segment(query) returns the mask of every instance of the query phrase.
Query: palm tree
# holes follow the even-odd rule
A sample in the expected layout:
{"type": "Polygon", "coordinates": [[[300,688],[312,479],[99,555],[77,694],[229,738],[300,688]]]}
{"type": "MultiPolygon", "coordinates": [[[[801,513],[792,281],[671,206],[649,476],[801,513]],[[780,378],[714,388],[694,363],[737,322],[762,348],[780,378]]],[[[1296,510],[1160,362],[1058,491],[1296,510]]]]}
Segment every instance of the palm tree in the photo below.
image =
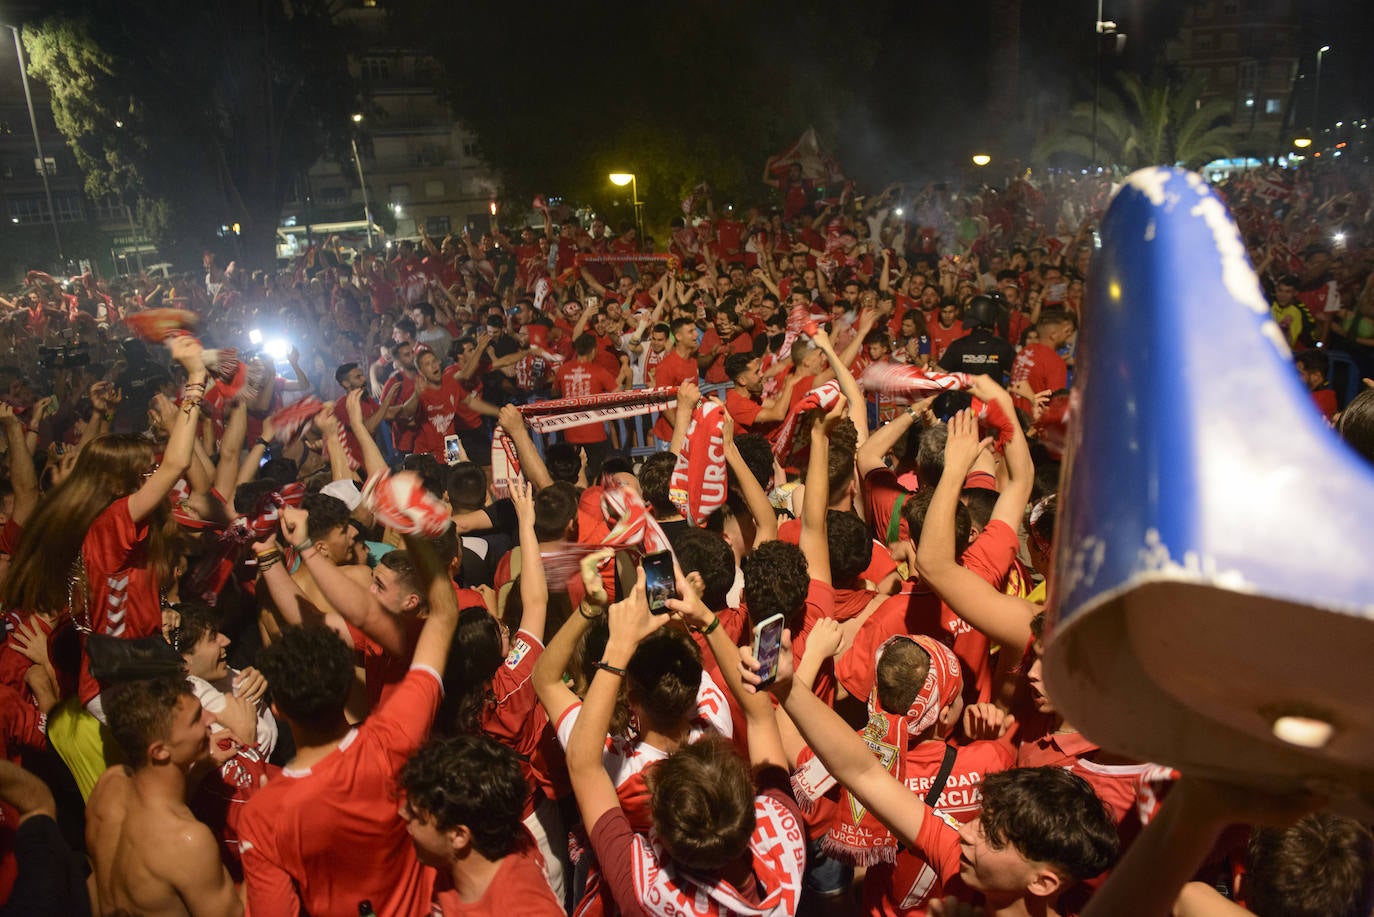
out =
{"type": "MultiPolygon", "coordinates": [[[[1154,165],[1180,165],[1195,169],[1214,159],[1228,157],[1234,152],[1228,128],[1232,106],[1220,99],[1205,101],[1199,98],[1206,82],[1199,74],[1182,83],[1155,80],[1146,85],[1134,74],[1122,74],[1119,78],[1120,91],[1103,90],[1098,110],[1097,137],[1098,158],[1104,165],[1127,171],[1154,165]]],[[[1035,146],[1032,159],[1042,164],[1053,156],[1065,156],[1091,164],[1093,105],[1091,101],[1075,104],[1065,123],[1050,129],[1035,146]]]]}

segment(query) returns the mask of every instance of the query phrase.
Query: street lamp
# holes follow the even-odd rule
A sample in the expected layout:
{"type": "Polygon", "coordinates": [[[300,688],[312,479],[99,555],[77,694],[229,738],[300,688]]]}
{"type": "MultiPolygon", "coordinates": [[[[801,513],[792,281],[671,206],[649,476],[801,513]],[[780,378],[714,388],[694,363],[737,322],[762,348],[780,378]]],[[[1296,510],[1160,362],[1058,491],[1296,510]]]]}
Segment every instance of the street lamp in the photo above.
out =
{"type": "Polygon", "coordinates": [[[62,255],[62,243],[48,177],[48,172],[39,134],[35,111],[25,65],[19,29],[14,25],[5,25],[13,34],[23,89],[26,101],[33,137],[35,150],[57,249],[57,260],[65,265],[65,260],[62,255]]]}
{"type": "Polygon", "coordinates": [[[1299,149],[1305,149],[1311,146],[1313,141],[1310,137],[1302,136],[1294,139],[1293,146],[1299,149]]]}
{"type": "Polygon", "coordinates": [[[609,180],[618,187],[623,187],[628,184],[632,189],[632,200],[637,236],[637,245],[643,245],[643,231],[641,217],[641,207],[642,203],[638,197],[637,188],[637,178],[634,173],[624,172],[614,172],[609,174],[609,180]]]}
{"type": "Polygon", "coordinates": [[[1125,34],[1118,31],[1117,22],[1103,20],[1103,0],[1098,0],[1095,25],[1094,64],[1094,94],[1092,114],[1091,141],[1091,166],[1097,168],[1098,117],[1100,104],[1102,41],[1103,37],[1113,37],[1116,51],[1119,55],[1126,38],[1125,34]]]}
{"type": "MultiPolygon", "coordinates": [[[[367,183],[364,174],[357,143],[357,129],[352,132],[351,142],[352,152],[362,192],[365,211],[367,245],[370,250],[374,245],[373,222],[367,183]]],[[[355,125],[361,125],[363,118],[362,113],[354,113],[351,118],[355,125]]]]}
{"type": "Polygon", "coordinates": [[[979,153],[973,155],[971,158],[974,165],[980,167],[987,166],[991,161],[991,156],[985,153],[979,153]]]}
{"type": "Polygon", "coordinates": [[[1314,88],[1314,101],[1313,120],[1315,129],[1320,133],[1321,129],[1320,108],[1320,89],[1322,65],[1324,54],[1331,50],[1330,45],[1323,45],[1318,49],[1314,88]]]}

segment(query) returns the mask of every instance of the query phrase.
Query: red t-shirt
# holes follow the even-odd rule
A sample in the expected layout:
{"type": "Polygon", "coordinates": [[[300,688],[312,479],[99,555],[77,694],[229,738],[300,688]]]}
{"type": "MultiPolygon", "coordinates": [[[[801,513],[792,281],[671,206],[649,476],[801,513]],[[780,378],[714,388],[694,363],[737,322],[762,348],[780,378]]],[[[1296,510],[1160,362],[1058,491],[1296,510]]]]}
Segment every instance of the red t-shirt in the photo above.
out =
{"type": "Polygon", "coordinates": [[[732,388],[727,392],[724,403],[727,411],[733,419],[737,433],[746,433],[750,432],[757,416],[763,410],[762,405],[751,397],[741,394],[738,389],[732,388]]]}
{"type": "Polygon", "coordinates": [[[928,335],[931,345],[931,358],[936,361],[942,357],[945,351],[952,343],[965,335],[967,331],[961,320],[956,320],[950,328],[944,328],[937,320],[928,323],[928,335]]]}
{"type": "Polygon", "coordinates": [[[479,428],[481,424],[481,416],[465,404],[471,392],[458,377],[459,369],[455,366],[445,370],[438,386],[426,386],[420,391],[417,415],[421,420],[412,451],[416,453],[429,453],[444,462],[444,441],[446,436],[479,428]]]}
{"type": "Polygon", "coordinates": [[[909,917],[913,914],[924,914],[930,901],[953,895],[964,901],[978,900],[960,878],[960,842],[958,832],[929,807],[925,805],[925,817],[915,839],[915,849],[900,849],[895,864],[878,869],[877,882],[866,877],[864,883],[864,911],[872,917],[909,917]]]}
{"type": "Polygon", "coordinates": [[[440,876],[437,881],[431,917],[511,917],[516,914],[532,917],[564,917],[564,909],[554,896],[544,872],[543,859],[537,847],[528,835],[517,850],[503,858],[485,893],[476,901],[464,903],[452,886],[449,876],[440,876]]]}
{"type": "MultiPolygon", "coordinates": [[[[1027,382],[1033,391],[1058,391],[1067,387],[1067,365],[1051,346],[1036,342],[1022,348],[1012,366],[1010,374],[1010,383],[1027,382]]],[[[1015,396],[1016,406],[1029,412],[1032,406],[1028,400],[1020,396],[1015,396]]]]}
{"type": "Polygon", "coordinates": [[[430,914],[435,874],[420,865],[404,821],[399,816],[394,782],[401,767],[427,738],[442,695],[441,679],[432,669],[413,667],[393,696],[364,722],[349,733],[336,750],[306,770],[284,769],[280,778],[269,782],[247,804],[239,822],[248,907],[254,917],[294,917],[303,911],[313,914],[356,914],[359,901],[370,900],[379,914],[414,917],[430,914]]]}
{"type": "Polygon", "coordinates": [[[737,331],[731,339],[723,344],[715,328],[711,327],[704,334],[700,347],[701,352],[710,353],[720,348],[713,361],[706,371],[705,381],[713,385],[730,381],[725,371],[725,360],[729,355],[741,353],[752,353],[753,341],[750,335],[742,331],[737,331]]]}
{"type": "MultiPolygon", "coordinates": [[[[953,649],[962,666],[965,699],[970,702],[990,700],[992,672],[989,639],[957,615],[933,593],[918,586],[885,602],[858,631],[851,647],[836,663],[836,675],[851,695],[858,698],[867,698],[873,687],[875,654],[879,646],[889,637],[899,634],[927,634],[953,649]]],[[[1018,546],[1015,533],[1006,524],[993,520],[964,553],[961,564],[999,589],[1018,546]]]]}
{"type": "MultiPolygon", "coordinates": [[[[92,632],[127,639],[146,637],[161,633],[162,621],[159,585],[148,555],[149,526],[146,520],[135,523],[130,514],[128,496],[116,501],[100,514],[87,532],[82,544],[82,552],[89,586],[88,607],[92,632]]],[[[80,678],[80,701],[87,704],[99,694],[99,685],[90,674],[88,657],[83,651],[80,678]]]]}
{"type": "MultiPolygon", "coordinates": [[[[655,371],[651,387],[680,386],[687,381],[698,382],[698,368],[695,357],[684,358],[674,349],[664,355],[655,371]]],[[[666,442],[671,441],[673,434],[672,424],[666,419],[666,413],[674,408],[667,407],[655,423],[653,432],[657,438],[666,442]]]]}
{"type": "MultiPolygon", "coordinates": [[[[564,397],[583,397],[615,391],[617,387],[615,377],[595,362],[589,363],[578,361],[561,365],[555,374],[555,386],[564,397]]],[[[568,428],[563,431],[565,440],[570,443],[579,444],[604,442],[607,438],[605,422],[598,421],[592,423],[568,428]]]]}
{"type": "Polygon", "coordinates": [[[546,712],[539,702],[530,678],[533,669],[544,649],[542,641],[521,629],[513,638],[509,654],[494,676],[491,685],[492,699],[484,708],[479,718],[479,726],[484,734],[515,751],[521,758],[521,770],[532,789],[531,797],[527,798],[524,817],[531,815],[542,797],[554,798],[557,794],[550,773],[550,765],[562,766],[561,751],[557,750],[546,712]]]}
{"type": "Polygon", "coordinates": [[[1314,403],[1327,421],[1331,421],[1339,409],[1335,392],[1329,388],[1311,390],[1311,395],[1314,403]]]}
{"type": "MultiPolygon", "coordinates": [[[[403,452],[412,452],[421,418],[417,407],[416,415],[411,417],[398,416],[391,422],[396,450],[403,452]]],[[[412,375],[406,375],[398,371],[389,377],[383,388],[383,397],[395,386],[399,386],[399,390],[392,400],[393,406],[403,404],[408,401],[415,391],[416,377],[412,375]]]]}

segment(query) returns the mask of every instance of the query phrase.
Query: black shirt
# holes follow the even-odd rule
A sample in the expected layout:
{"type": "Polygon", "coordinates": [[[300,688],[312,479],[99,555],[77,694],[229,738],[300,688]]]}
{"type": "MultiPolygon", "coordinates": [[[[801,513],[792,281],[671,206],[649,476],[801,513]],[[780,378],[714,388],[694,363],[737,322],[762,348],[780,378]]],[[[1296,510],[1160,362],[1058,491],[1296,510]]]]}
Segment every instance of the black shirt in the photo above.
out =
{"type": "Polygon", "coordinates": [[[939,363],[944,371],[987,375],[1001,383],[1009,373],[1016,355],[1013,347],[1006,341],[984,328],[976,328],[968,334],[952,343],[946,350],[939,363]]]}

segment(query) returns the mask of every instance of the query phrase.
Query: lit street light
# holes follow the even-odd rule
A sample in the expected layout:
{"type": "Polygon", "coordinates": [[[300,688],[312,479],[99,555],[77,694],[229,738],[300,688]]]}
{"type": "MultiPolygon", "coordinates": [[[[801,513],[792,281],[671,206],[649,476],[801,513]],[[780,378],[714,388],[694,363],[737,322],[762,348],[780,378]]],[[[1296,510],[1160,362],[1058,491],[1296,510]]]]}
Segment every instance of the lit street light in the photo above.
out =
{"type": "Polygon", "coordinates": [[[1310,137],[1302,136],[1294,139],[1293,146],[1299,149],[1305,149],[1311,146],[1313,141],[1310,137]]]}
{"type": "MultiPolygon", "coordinates": [[[[357,143],[357,131],[352,132],[351,143],[353,156],[362,192],[365,212],[367,243],[369,250],[374,246],[373,221],[367,185],[362,166],[357,143]]],[[[360,113],[354,113],[351,118],[355,125],[361,125],[364,116],[360,113]]]]}
{"type": "Polygon", "coordinates": [[[1323,56],[1332,49],[1329,45],[1323,45],[1318,49],[1314,88],[1313,119],[1315,129],[1320,132],[1321,128],[1320,107],[1320,91],[1323,56]]]}
{"type": "Polygon", "coordinates": [[[991,161],[991,156],[985,153],[980,153],[972,155],[972,161],[975,166],[982,167],[987,166],[991,161]]]}
{"type": "Polygon", "coordinates": [[[613,184],[619,187],[623,187],[628,184],[632,189],[632,200],[637,236],[636,245],[643,245],[643,231],[641,217],[641,202],[638,197],[637,188],[637,178],[634,173],[624,172],[612,172],[608,177],[613,184]]]}

